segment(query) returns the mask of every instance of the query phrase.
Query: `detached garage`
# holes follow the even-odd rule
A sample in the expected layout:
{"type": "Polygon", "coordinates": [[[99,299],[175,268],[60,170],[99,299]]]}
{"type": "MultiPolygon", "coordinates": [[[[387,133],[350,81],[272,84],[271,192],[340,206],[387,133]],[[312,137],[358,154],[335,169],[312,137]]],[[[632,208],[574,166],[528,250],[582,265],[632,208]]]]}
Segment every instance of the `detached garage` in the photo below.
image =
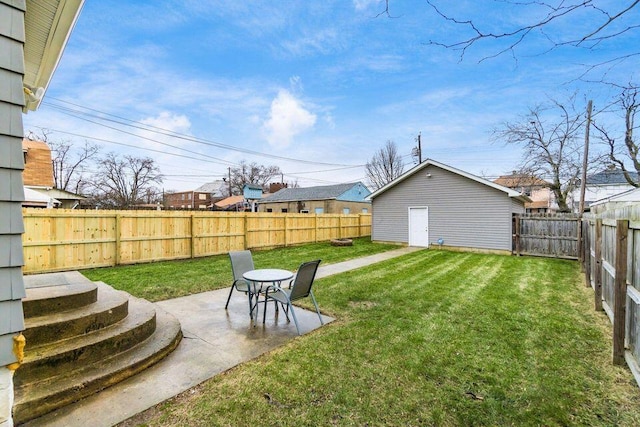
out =
{"type": "Polygon", "coordinates": [[[404,243],[413,246],[428,247],[432,245],[445,247],[512,252],[512,217],[514,213],[521,214],[525,212],[524,203],[530,201],[529,198],[513,190],[444,164],[428,159],[368,196],[372,201],[372,240],[378,241],[404,243]]]}

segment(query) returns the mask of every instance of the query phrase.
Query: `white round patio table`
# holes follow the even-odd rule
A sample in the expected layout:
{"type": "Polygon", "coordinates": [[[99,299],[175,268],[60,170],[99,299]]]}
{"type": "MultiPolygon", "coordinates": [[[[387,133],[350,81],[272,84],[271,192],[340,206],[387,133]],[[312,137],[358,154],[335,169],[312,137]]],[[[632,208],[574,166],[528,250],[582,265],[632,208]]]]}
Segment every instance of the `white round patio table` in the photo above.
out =
{"type": "Polygon", "coordinates": [[[249,281],[259,283],[271,282],[272,283],[279,283],[285,280],[291,279],[293,277],[293,273],[290,271],[282,269],[257,269],[255,270],[251,270],[243,274],[243,278],[249,281]]]}
{"type": "MultiPolygon", "coordinates": [[[[251,294],[255,295],[256,300],[253,306],[255,308],[256,320],[258,319],[258,310],[259,296],[263,289],[263,283],[271,283],[280,286],[281,282],[292,278],[295,275],[290,271],[282,269],[255,269],[244,273],[242,278],[254,284],[253,291],[249,290],[251,294]]],[[[253,317],[253,310],[252,308],[252,319],[253,317]]],[[[265,305],[266,303],[266,296],[265,298],[265,305]]]]}

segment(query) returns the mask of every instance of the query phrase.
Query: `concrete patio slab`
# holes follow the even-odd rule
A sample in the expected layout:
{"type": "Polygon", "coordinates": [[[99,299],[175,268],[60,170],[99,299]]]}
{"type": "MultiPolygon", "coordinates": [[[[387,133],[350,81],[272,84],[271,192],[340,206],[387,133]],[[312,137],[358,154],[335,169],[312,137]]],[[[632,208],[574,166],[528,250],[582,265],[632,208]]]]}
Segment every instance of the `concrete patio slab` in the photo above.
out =
{"type": "MultiPolygon", "coordinates": [[[[294,322],[287,322],[282,310],[277,316],[272,304],[268,309],[266,323],[262,325],[262,306],[259,321],[254,324],[249,318],[247,297],[243,293],[234,292],[228,310],[223,309],[230,289],[229,288],[158,302],[159,306],[179,319],[185,337],[176,350],[159,363],[139,374],[96,394],[24,425],[28,427],[57,427],[112,426],[181,393],[226,370],[285,344],[298,336],[294,322]]],[[[423,248],[404,247],[396,250],[331,265],[321,266],[317,274],[318,278],[340,273],[406,254],[423,248]]],[[[296,311],[302,334],[306,334],[322,326],[316,313],[298,308],[296,311]]],[[[335,319],[323,315],[324,324],[328,324],[335,319]]]]}

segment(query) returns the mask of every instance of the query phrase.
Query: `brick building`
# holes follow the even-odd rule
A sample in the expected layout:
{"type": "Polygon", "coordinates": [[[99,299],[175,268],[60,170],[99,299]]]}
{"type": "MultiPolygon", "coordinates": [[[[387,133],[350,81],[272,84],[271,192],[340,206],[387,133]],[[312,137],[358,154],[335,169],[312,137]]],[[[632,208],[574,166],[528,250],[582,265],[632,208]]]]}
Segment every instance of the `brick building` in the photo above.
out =
{"type": "Polygon", "coordinates": [[[228,196],[228,183],[223,180],[217,180],[203,185],[193,190],[164,194],[164,205],[165,209],[212,209],[215,202],[217,202],[228,196]]]}

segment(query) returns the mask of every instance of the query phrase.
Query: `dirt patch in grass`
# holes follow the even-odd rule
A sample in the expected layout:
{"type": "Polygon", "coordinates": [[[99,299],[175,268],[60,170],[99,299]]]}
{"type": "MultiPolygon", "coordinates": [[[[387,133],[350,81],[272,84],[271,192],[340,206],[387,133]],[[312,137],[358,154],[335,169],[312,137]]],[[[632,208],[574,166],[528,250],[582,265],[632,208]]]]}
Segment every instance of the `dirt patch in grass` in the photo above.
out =
{"type": "Polygon", "coordinates": [[[187,404],[194,399],[198,399],[204,392],[204,385],[201,384],[185,391],[166,401],[152,407],[116,425],[115,427],[132,427],[147,426],[150,421],[153,420],[161,419],[167,406],[180,407],[187,404]]]}
{"type": "Polygon", "coordinates": [[[349,303],[349,307],[353,308],[357,308],[368,309],[375,307],[378,305],[376,302],[368,301],[350,301],[349,303]]]}

